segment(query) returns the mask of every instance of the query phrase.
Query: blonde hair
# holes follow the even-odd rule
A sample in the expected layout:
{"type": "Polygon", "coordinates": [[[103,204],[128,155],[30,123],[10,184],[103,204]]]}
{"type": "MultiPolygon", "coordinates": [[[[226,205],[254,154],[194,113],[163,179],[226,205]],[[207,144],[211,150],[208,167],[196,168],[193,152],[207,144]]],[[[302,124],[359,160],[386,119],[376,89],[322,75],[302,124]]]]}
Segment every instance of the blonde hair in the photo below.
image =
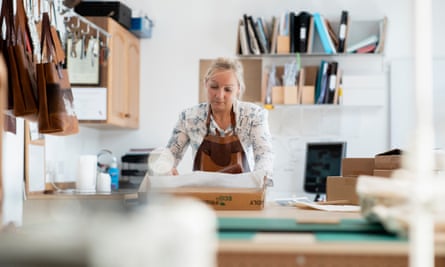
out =
{"type": "Polygon", "coordinates": [[[204,86],[210,78],[214,73],[216,71],[225,70],[229,70],[233,71],[238,81],[240,92],[238,96],[238,99],[242,99],[241,98],[245,90],[244,76],[242,63],[237,59],[233,58],[227,58],[219,57],[214,60],[209,67],[204,77],[204,86]]]}

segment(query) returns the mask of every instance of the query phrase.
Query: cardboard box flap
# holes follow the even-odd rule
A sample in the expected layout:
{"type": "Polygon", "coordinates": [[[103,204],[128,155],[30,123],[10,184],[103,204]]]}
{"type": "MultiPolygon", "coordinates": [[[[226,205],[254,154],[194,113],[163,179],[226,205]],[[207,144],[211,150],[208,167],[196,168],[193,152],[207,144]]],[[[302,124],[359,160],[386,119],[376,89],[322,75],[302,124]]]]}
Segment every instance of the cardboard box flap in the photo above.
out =
{"type": "Polygon", "coordinates": [[[398,149],[393,149],[377,154],[375,155],[377,156],[382,156],[397,155],[402,155],[402,150],[398,149]]]}

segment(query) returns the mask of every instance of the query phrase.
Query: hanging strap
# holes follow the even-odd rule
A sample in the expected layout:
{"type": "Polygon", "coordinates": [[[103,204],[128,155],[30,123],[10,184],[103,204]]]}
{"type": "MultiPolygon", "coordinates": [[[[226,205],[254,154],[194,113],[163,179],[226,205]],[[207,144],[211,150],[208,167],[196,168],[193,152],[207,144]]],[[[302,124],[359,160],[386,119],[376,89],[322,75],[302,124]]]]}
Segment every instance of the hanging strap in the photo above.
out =
{"type": "Polygon", "coordinates": [[[22,42],[26,50],[32,54],[32,48],[31,44],[29,31],[27,27],[27,21],[26,14],[23,3],[23,0],[17,0],[16,22],[17,32],[17,40],[18,42],[22,42]]]}
{"type": "Polygon", "coordinates": [[[41,45],[41,53],[42,63],[46,62],[50,62],[52,61],[56,63],[54,44],[54,42],[52,38],[51,33],[50,26],[51,28],[49,17],[47,11],[42,14],[41,45]]]}

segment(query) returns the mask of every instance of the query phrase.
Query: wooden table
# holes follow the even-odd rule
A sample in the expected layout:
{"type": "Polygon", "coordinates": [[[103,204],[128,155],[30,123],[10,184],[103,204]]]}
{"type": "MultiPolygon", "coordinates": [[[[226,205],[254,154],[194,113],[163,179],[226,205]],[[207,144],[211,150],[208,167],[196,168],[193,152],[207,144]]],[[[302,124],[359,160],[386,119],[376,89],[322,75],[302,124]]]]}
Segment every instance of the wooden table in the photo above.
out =
{"type": "MultiPolygon", "coordinates": [[[[218,267],[254,267],[279,266],[283,267],[292,266],[315,266],[319,267],[338,266],[408,266],[409,245],[408,240],[394,236],[370,235],[365,237],[355,234],[343,236],[338,233],[288,232],[281,231],[277,232],[236,232],[231,235],[220,237],[218,255],[218,267]]],[[[218,218],[262,218],[293,219],[303,222],[331,222],[344,219],[360,219],[361,215],[357,213],[326,212],[313,210],[305,210],[293,207],[282,207],[275,204],[268,203],[263,211],[217,211],[218,218]]],[[[445,237],[436,235],[436,266],[445,266],[445,237]]]]}

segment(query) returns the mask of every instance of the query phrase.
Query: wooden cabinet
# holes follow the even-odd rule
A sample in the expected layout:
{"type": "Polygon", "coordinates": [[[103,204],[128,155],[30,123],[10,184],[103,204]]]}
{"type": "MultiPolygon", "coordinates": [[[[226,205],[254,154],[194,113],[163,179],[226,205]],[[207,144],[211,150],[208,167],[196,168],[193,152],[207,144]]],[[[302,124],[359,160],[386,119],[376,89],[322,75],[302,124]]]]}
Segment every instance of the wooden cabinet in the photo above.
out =
{"type": "Polygon", "coordinates": [[[114,127],[135,129],[139,127],[139,109],[140,65],[140,43],[138,38],[114,20],[107,17],[87,17],[87,19],[108,32],[111,36],[108,41],[109,51],[108,57],[105,63],[101,65],[100,74],[100,87],[107,87],[107,117],[106,121],[97,122],[85,121],[80,121],[87,125],[106,127],[114,127]]]}

